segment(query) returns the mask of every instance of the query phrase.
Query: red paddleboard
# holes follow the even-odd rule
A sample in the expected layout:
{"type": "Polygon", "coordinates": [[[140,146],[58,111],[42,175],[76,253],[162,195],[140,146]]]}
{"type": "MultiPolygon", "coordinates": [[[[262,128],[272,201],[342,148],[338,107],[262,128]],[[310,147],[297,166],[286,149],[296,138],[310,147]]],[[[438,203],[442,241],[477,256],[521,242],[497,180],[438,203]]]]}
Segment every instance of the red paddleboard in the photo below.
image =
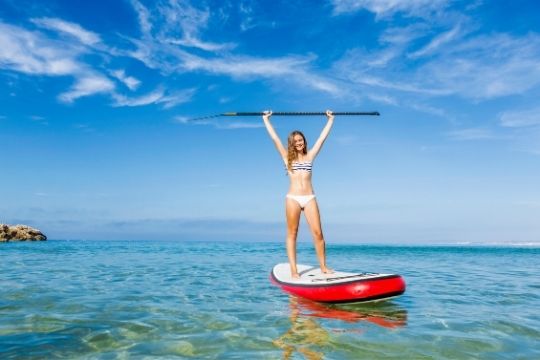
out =
{"type": "Polygon", "coordinates": [[[290,267],[288,263],[282,263],[274,266],[270,275],[270,280],[286,292],[294,295],[314,301],[326,303],[348,303],[382,301],[398,296],[404,293],[406,287],[404,279],[398,274],[360,273],[336,272],[330,274],[325,274],[320,271],[321,268],[304,265],[296,265],[301,279],[293,279],[290,274],[290,267]]]}

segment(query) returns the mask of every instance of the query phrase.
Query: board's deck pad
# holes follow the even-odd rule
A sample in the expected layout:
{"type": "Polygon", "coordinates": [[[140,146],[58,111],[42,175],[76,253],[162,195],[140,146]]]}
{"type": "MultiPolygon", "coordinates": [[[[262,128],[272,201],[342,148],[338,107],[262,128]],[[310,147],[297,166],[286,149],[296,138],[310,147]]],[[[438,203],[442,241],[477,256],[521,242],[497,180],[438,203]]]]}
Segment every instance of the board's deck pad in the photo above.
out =
{"type": "Polygon", "coordinates": [[[370,273],[366,272],[360,273],[355,273],[335,271],[331,274],[326,274],[321,272],[320,268],[311,266],[298,264],[297,269],[301,279],[295,279],[291,277],[290,268],[289,263],[283,263],[275,266],[273,270],[273,273],[276,279],[281,282],[294,284],[311,285],[335,284],[363,279],[371,279],[384,276],[388,276],[389,274],[370,273]]]}

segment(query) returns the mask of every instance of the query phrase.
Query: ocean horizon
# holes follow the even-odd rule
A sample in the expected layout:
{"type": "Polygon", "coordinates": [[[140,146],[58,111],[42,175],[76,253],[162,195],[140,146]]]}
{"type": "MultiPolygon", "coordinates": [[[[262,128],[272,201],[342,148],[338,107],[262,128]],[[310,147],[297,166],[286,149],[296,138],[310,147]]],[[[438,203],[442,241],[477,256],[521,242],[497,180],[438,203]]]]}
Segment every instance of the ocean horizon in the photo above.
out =
{"type": "MultiPolygon", "coordinates": [[[[287,261],[282,242],[179,241],[157,240],[50,240],[43,242],[13,242],[0,244],[2,257],[0,291],[0,357],[4,359],[122,359],[126,358],[277,359],[405,359],[523,359],[540,358],[540,320],[540,278],[536,275],[540,264],[540,247],[527,244],[481,245],[445,244],[327,244],[328,264],[339,271],[397,273],[405,278],[407,289],[404,295],[386,302],[348,305],[326,305],[303,300],[284,293],[269,282],[269,273],[274,264],[287,261]]],[[[298,247],[298,263],[314,264],[316,259],[311,242],[299,242],[298,247]]]]}

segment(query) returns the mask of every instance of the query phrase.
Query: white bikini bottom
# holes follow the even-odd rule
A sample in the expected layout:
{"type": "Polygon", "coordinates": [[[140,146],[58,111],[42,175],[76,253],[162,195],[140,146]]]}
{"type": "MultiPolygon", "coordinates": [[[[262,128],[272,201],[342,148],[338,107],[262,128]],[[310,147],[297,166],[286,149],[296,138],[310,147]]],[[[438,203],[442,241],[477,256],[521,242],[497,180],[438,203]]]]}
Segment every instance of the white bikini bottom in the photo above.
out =
{"type": "Polygon", "coordinates": [[[286,197],[295,201],[299,204],[302,210],[304,209],[305,205],[311,201],[311,200],[315,199],[315,195],[314,194],[308,195],[295,195],[287,194],[286,197]]]}

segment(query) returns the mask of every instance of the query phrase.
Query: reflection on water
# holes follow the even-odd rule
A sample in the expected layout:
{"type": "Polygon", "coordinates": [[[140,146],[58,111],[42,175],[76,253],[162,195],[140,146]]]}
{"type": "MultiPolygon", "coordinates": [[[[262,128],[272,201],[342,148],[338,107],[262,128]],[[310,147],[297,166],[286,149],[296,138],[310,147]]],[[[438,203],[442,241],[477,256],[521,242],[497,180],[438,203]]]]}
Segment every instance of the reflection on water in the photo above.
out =
{"type": "MultiPolygon", "coordinates": [[[[330,344],[330,332],[336,329],[325,328],[320,321],[326,319],[343,321],[349,323],[369,322],[378,326],[391,329],[407,326],[407,311],[391,302],[385,302],[366,304],[332,305],[328,305],[293,296],[290,296],[289,301],[291,327],[273,343],[283,350],[283,359],[291,359],[296,351],[308,359],[322,359],[324,355],[324,347],[330,344]]],[[[351,332],[360,332],[360,329],[350,329],[351,332]]]]}
{"type": "Polygon", "coordinates": [[[384,302],[380,302],[361,304],[337,305],[328,305],[313,303],[304,305],[313,313],[307,315],[325,318],[330,318],[337,319],[349,322],[353,322],[366,321],[385,328],[397,328],[407,326],[407,311],[399,306],[389,301],[384,302]]]}

